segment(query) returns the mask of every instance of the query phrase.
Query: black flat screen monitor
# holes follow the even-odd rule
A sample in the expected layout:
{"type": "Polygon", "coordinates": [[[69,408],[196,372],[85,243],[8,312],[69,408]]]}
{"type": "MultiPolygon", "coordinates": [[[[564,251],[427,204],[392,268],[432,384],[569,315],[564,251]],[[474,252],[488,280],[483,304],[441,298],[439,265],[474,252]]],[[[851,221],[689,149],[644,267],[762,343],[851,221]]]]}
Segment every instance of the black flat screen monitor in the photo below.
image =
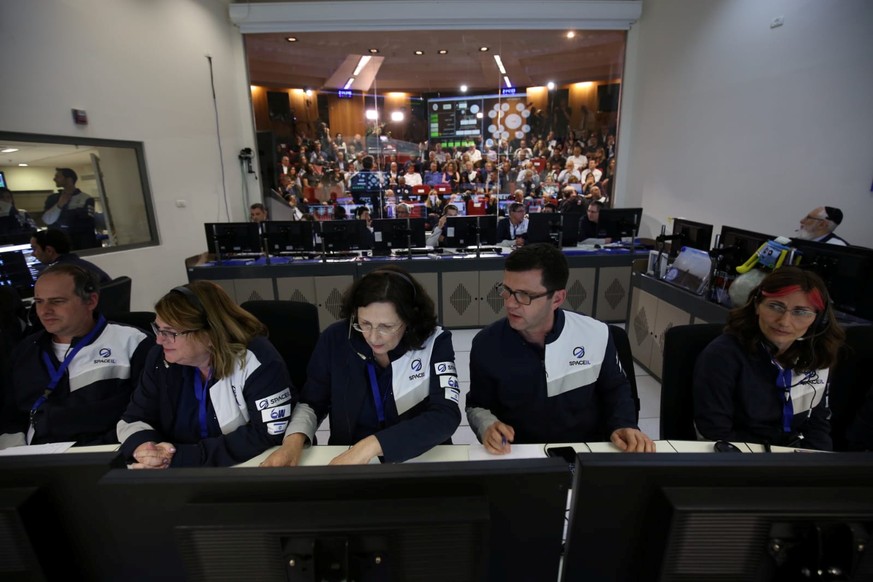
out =
{"type": "Polygon", "coordinates": [[[562,577],[563,581],[592,580],[722,581],[869,580],[873,569],[873,552],[857,551],[873,533],[873,453],[830,454],[804,453],[753,453],[589,454],[578,455],[562,577]],[[802,569],[820,570],[839,568],[843,577],[803,577],[802,569]]]}
{"type": "Polygon", "coordinates": [[[264,221],[264,235],[268,246],[267,250],[269,254],[276,255],[310,252],[314,251],[314,221],[264,221]]]}
{"type": "Polygon", "coordinates": [[[319,222],[316,239],[316,250],[329,253],[340,252],[345,252],[370,248],[371,234],[367,228],[365,221],[361,220],[350,219],[348,220],[332,220],[319,222]]]}
{"type": "Polygon", "coordinates": [[[100,481],[101,502],[118,508],[116,520],[107,527],[116,540],[112,562],[117,564],[117,579],[142,579],[142,543],[162,557],[149,563],[149,577],[158,580],[311,580],[472,581],[489,580],[524,581],[557,579],[569,476],[565,462],[555,458],[482,462],[426,463],[336,467],[175,469],[161,472],[114,470],[100,481]]]}
{"type": "Polygon", "coordinates": [[[678,255],[682,247],[688,247],[707,252],[709,252],[711,248],[713,229],[713,225],[693,221],[682,218],[676,218],[673,222],[673,230],[672,234],[682,238],[674,240],[671,244],[671,255],[674,256],[678,255]]]}
{"type": "Polygon", "coordinates": [[[110,465],[117,453],[75,453],[5,456],[0,457],[0,547],[0,580],[113,580],[115,576],[112,561],[103,559],[114,542],[106,529],[107,522],[97,488],[98,480],[110,470],[110,465]]]}
{"type": "Polygon", "coordinates": [[[239,223],[204,223],[208,250],[210,254],[233,255],[259,255],[262,251],[259,223],[247,222],[239,223]]]}
{"type": "Polygon", "coordinates": [[[12,246],[0,247],[0,286],[8,286],[14,288],[20,298],[33,298],[35,281],[39,273],[36,267],[40,264],[33,255],[30,243],[12,246]]]}
{"type": "Polygon", "coordinates": [[[776,236],[741,229],[729,226],[723,226],[719,238],[719,247],[723,252],[726,257],[726,262],[727,266],[733,268],[744,263],[750,257],[757,252],[761,245],[768,241],[773,240],[776,236]]]}
{"type": "Polygon", "coordinates": [[[579,230],[580,214],[537,213],[528,215],[527,243],[534,243],[547,242],[557,245],[560,234],[561,246],[566,247],[576,246],[579,238],[579,230]]]}
{"type": "Polygon", "coordinates": [[[610,238],[614,242],[619,242],[623,239],[628,238],[636,238],[638,234],[643,212],[643,208],[601,208],[599,215],[598,226],[599,224],[598,233],[603,233],[605,238],[610,238]]]}
{"type": "Polygon", "coordinates": [[[812,270],[821,276],[827,286],[835,310],[868,321],[873,321],[873,249],[860,247],[833,245],[825,243],[796,239],[792,239],[792,246],[802,253],[799,266],[812,270]]]}
{"type": "Polygon", "coordinates": [[[448,217],[446,221],[444,247],[457,248],[477,246],[477,228],[479,232],[479,240],[481,245],[494,245],[498,242],[496,229],[497,217],[493,215],[485,215],[481,216],[466,216],[448,217]]]}
{"type": "Polygon", "coordinates": [[[409,219],[376,219],[372,221],[373,233],[373,248],[374,254],[388,255],[394,249],[420,248],[425,246],[425,218],[411,218],[409,219]]]}

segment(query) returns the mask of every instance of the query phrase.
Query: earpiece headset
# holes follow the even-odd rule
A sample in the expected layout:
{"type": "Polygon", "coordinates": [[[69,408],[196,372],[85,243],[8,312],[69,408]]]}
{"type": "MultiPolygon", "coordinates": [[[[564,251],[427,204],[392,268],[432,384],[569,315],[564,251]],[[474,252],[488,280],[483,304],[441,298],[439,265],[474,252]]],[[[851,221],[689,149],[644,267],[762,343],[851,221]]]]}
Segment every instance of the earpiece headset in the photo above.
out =
{"type": "Polygon", "coordinates": [[[205,308],[199,298],[191,289],[186,286],[177,286],[171,290],[171,293],[176,293],[185,297],[189,304],[197,310],[203,320],[204,328],[209,328],[208,316],[205,308]]]}

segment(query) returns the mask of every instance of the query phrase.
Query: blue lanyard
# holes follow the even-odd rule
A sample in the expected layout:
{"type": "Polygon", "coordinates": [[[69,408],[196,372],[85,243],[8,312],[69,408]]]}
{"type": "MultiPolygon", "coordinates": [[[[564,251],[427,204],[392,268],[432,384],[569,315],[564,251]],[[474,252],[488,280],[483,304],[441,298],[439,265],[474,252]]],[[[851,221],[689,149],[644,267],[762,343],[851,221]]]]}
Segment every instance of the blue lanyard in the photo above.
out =
{"type": "Polygon", "coordinates": [[[46,401],[53,392],[65,374],[72,361],[79,351],[85,346],[91,343],[102,329],[105,323],[105,318],[100,314],[94,327],[68,352],[60,366],[56,369],[51,358],[47,352],[42,352],[42,358],[50,377],[50,381],[44,392],[36,401],[30,410],[31,422],[36,412],[46,401]]]}
{"type": "Polygon", "coordinates": [[[792,432],[792,420],[794,415],[793,404],[791,397],[791,370],[782,368],[779,364],[774,361],[779,371],[777,378],[777,386],[783,390],[783,405],[782,416],[783,432],[788,433],[792,432]]]}
{"type": "Polygon", "coordinates": [[[376,376],[375,366],[372,362],[368,362],[367,364],[369,379],[375,405],[377,418],[381,426],[385,421],[384,405],[376,376]]]}
{"type": "Polygon", "coordinates": [[[207,392],[212,375],[211,368],[204,384],[199,369],[195,368],[194,371],[195,382],[194,380],[195,395],[199,404],[199,413],[200,435],[202,439],[206,439],[208,436],[207,409],[207,392]]]}

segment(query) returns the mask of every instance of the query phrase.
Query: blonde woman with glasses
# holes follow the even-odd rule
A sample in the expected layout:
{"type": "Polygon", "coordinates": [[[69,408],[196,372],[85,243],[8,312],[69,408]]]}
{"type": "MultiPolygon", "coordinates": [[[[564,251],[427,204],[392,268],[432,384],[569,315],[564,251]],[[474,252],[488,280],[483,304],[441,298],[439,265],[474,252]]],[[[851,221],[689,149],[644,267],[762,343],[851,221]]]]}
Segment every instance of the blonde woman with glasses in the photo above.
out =
{"type": "Polygon", "coordinates": [[[295,404],[296,394],[283,359],[266,337],[265,327],[253,316],[235,304],[220,286],[208,281],[197,281],[174,289],[157,302],[153,329],[158,344],[149,354],[141,379],[117,428],[122,453],[130,468],[156,469],[191,466],[227,466],[243,462],[280,443],[295,404]]]}
{"type": "Polygon", "coordinates": [[[345,294],[341,314],[343,318],[326,329],[318,341],[307,370],[307,380],[285,436],[282,447],[265,460],[262,466],[296,466],[304,448],[313,444],[315,430],[330,413],[330,445],[349,445],[349,449],[333,459],[331,464],[365,464],[379,456],[386,462],[401,462],[420,455],[439,444],[447,444],[460,422],[459,398],[460,393],[450,332],[438,327],[433,302],[419,282],[399,267],[385,266],[369,273],[356,282],[345,294]]]}

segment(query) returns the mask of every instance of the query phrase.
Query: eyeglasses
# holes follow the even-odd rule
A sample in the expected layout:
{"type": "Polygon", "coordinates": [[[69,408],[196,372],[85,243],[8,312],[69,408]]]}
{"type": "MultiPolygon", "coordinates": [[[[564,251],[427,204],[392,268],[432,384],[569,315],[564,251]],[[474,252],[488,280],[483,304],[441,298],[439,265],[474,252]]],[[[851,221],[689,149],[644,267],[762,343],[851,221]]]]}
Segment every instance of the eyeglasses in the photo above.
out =
{"type": "Polygon", "coordinates": [[[795,319],[804,320],[808,320],[816,317],[817,312],[810,310],[801,308],[797,308],[789,310],[785,305],[775,302],[765,302],[761,304],[775,314],[781,315],[787,312],[795,319]]]}
{"type": "Polygon", "coordinates": [[[360,324],[356,322],[351,324],[355,330],[363,334],[368,335],[373,332],[377,335],[382,337],[391,336],[395,334],[403,327],[404,323],[390,324],[381,324],[374,326],[368,323],[360,324]]]}
{"type": "Polygon", "coordinates": [[[200,330],[188,330],[176,332],[167,330],[163,330],[158,327],[155,322],[151,322],[151,327],[156,337],[158,337],[170,343],[174,343],[178,336],[183,336],[200,330]]]}
{"type": "Polygon", "coordinates": [[[524,291],[519,291],[513,290],[502,283],[495,284],[495,289],[501,297],[505,300],[512,296],[520,305],[530,305],[533,300],[552,294],[554,291],[547,291],[535,294],[531,294],[524,291]]]}

